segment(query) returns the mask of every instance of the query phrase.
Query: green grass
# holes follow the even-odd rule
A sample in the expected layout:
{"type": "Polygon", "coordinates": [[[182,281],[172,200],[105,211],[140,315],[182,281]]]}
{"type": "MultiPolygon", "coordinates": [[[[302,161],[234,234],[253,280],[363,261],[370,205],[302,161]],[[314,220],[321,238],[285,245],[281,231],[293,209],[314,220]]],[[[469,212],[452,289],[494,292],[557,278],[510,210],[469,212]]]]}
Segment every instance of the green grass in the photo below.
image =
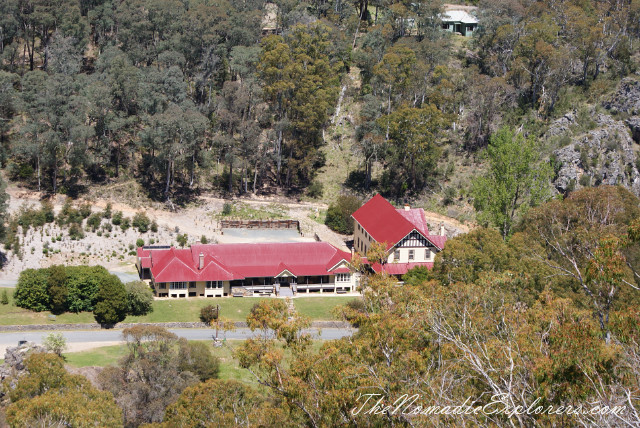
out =
{"type": "MultiPolygon", "coordinates": [[[[85,351],[65,353],[66,363],[74,367],[79,367],[94,366],[103,367],[117,365],[120,359],[127,354],[127,349],[126,345],[122,344],[96,348],[85,351]]],[[[237,361],[233,358],[232,351],[243,342],[239,340],[227,340],[226,346],[218,347],[211,346],[212,354],[220,359],[220,371],[219,375],[220,379],[232,379],[249,383],[255,383],[255,380],[249,371],[240,367],[237,361]]],[[[209,345],[211,345],[211,341],[203,341],[209,345]]]]}
{"type": "Polygon", "coordinates": [[[109,346],[105,346],[85,351],[67,353],[63,354],[68,364],[74,367],[96,366],[103,367],[117,364],[118,360],[126,354],[127,350],[125,345],[113,345],[109,346]]]}
{"type": "MultiPolygon", "coordinates": [[[[228,298],[191,298],[154,301],[154,312],[144,316],[129,316],[123,321],[128,323],[143,322],[157,323],[164,322],[198,322],[201,308],[207,305],[220,305],[222,316],[235,321],[244,321],[252,306],[263,298],[250,297],[238,298],[226,297],[228,298]]],[[[0,305],[0,325],[18,325],[80,323],[91,323],[95,321],[92,313],[88,312],[78,313],[67,313],[55,316],[55,320],[50,319],[51,312],[35,312],[13,306],[13,289],[9,289],[9,305],[0,305]]],[[[326,297],[303,297],[294,299],[294,303],[298,311],[314,320],[335,320],[332,311],[335,306],[344,304],[354,297],[334,296],[326,297]]]]}
{"type": "Polygon", "coordinates": [[[254,220],[282,219],[287,217],[289,210],[287,207],[279,204],[273,203],[265,207],[253,208],[247,204],[242,202],[231,202],[232,208],[230,213],[226,215],[222,214],[222,212],[213,216],[219,219],[231,219],[254,220]]]}
{"type": "MultiPolygon", "coordinates": [[[[76,367],[96,366],[100,367],[104,367],[112,365],[117,365],[119,361],[127,352],[126,344],[116,345],[100,347],[85,351],[65,353],[66,362],[71,366],[76,367]]],[[[212,354],[220,359],[220,367],[219,378],[227,380],[235,380],[247,383],[256,384],[256,380],[249,371],[240,367],[237,360],[233,356],[232,352],[244,342],[240,340],[228,340],[223,347],[211,347],[212,354]]],[[[324,341],[312,341],[311,350],[315,352],[323,345],[324,341]]],[[[212,341],[202,341],[210,345],[212,341]]],[[[291,355],[286,352],[286,356],[291,355]]]]}
{"type": "Polygon", "coordinates": [[[309,317],[313,320],[337,320],[333,313],[333,309],[339,305],[343,305],[350,301],[355,299],[355,297],[349,296],[331,296],[329,297],[309,297],[297,298],[293,300],[295,306],[297,311],[302,314],[309,317]]]}

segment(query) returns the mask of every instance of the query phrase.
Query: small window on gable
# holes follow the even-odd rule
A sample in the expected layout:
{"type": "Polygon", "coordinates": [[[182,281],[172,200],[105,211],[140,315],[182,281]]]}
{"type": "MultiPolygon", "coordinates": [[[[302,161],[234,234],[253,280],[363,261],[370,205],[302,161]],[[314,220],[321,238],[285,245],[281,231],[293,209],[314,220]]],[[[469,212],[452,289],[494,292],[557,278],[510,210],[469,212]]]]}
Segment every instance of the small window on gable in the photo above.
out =
{"type": "Polygon", "coordinates": [[[394,261],[399,261],[400,259],[400,252],[399,250],[395,250],[394,253],[394,261]]]}
{"type": "Polygon", "coordinates": [[[415,250],[409,250],[408,259],[410,260],[414,260],[415,256],[415,250]]]}
{"type": "Polygon", "coordinates": [[[425,259],[428,260],[430,259],[431,255],[431,251],[428,249],[426,249],[425,252],[425,259]]]}

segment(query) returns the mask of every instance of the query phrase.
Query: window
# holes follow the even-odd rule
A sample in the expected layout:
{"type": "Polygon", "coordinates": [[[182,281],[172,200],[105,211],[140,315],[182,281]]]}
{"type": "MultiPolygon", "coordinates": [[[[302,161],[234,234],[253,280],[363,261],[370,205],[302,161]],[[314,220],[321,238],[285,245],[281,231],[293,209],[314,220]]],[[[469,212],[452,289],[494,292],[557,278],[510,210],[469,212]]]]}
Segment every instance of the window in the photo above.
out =
{"type": "Polygon", "coordinates": [[[431,251],[428,249],[426,249],[425,252],[425,260],[429,260],[431,256],[431,251]]]}
{"type": "Polygon", "coordinates": [[[449,28],[449,24],[445,24],[447,23],[443,24],[442,23],[442,28],[446,30],[450,29],[449,28]]]}
{"type": "Polygon", "coordinates": [[[339,282],[349,282],[351,278],[351,274],[347,273],[338,273],[340,274],[336,274],[336,281],[339,282]]]}
{"type": "Polygon", "coordinates": [[[410,260],[414,260],[415,256],[415,250],[409,250],[409,252],[408,259],[410,260]]]}
{"type": "Polygon", "coordinates": [[[186,289],[187,287],[186,282],[171,282],[169,288],[172,289],[186,289]]]}
{"type": "Polygon", "coordinates": [[[158,286],[159,289],[166,289],[166,284],[164,283],[159,283],[158,286]]]}
{"type": "Polygon", "coordinates": [[[190,282],[189,284],[189,288],[192,289],[192,288],[196,288],[196,282],[190,282]]]}
{"type": "Polygon", "coordinates": [[[394,261],[399,261],[400,259],[400,250],[395,250],[394,253],[394,261]]]}
{"type": "Polygon", "coordinates": [[[223,281],[207,281],[206,283],[206,287],[207,289],[218,288],[223,288],[223,281]]]}

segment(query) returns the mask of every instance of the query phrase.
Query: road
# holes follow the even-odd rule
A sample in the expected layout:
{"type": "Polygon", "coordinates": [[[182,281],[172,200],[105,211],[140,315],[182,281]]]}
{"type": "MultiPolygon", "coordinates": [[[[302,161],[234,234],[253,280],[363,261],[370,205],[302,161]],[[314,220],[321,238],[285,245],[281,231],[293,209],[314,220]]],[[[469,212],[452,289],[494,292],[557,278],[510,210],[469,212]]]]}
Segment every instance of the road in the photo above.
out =
{"type": "MultiPolygon", "coordinates": [[[[111,330],[61,331],[41,331],[0,333],[0,356],[4,356],[5,348],[17,345],[19,341],[25,340],[41,344],[44,337],[53,332],[61,332],[66,339],[70,351],[100,347],[122,342],[122,329],[111,329],[111,330]]],[[[309,329],[304,331],[311,333],[314,339],[329,340],[338,339],[352,334],[353,330],[346,328],[324,328],[318,333],[319,329],[309,329]]],[[[172,333],[190,340],[211,340],[214,333],[213,329],[197,328],[188,329],[169,329],[172,333]]],[[[226,339],[245,339],[258,335],[247,328],[239,328],[234,331],[226,333],[226,339]]],[[[224,338],[223,333],[219,333],[219,338],[224,338]]]]}

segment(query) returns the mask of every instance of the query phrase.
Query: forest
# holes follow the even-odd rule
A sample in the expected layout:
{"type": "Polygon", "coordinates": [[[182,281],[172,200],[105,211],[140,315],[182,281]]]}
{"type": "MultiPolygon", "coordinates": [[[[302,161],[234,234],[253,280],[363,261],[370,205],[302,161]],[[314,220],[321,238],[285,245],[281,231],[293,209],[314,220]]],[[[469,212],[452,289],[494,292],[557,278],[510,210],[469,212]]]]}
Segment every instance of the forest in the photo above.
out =
{"type": "MultiPolygon", "coordinates": [[[[483,168],[482,156],[492,134],[506,126],[539,140],[552,121],[571,111],[583,111],[610,94],[621,79],[637,71],[640,6],[635,1],[533,2],[526,0],[484,0],[478,4],[479,29],[471,39],[440,30],[443,4],[385,0],[240,1],[212,0],[117,0],[5,0],[0,5],[0,160],[9,178],[41,191],[76,196],[88,187],[120,179],[137,179],[153,199],[183,201],[204,190],[228,195],[284,193],[298,195],[312,189],[319,170],[325,163],[326,132],[346,91],[356,107],[349,113],[351,149],[359,164],[346,183],[359,192],[379,191],[394,198],[446,193],[445,199],[468,194],[469,188],[446,186],[459,161],[483,168]],[[345,85],[346,75],[354,75],[358,85],[345,85]]],[[[551,146],[540,143],[537,148],[558,172],[551,146]]]]}

